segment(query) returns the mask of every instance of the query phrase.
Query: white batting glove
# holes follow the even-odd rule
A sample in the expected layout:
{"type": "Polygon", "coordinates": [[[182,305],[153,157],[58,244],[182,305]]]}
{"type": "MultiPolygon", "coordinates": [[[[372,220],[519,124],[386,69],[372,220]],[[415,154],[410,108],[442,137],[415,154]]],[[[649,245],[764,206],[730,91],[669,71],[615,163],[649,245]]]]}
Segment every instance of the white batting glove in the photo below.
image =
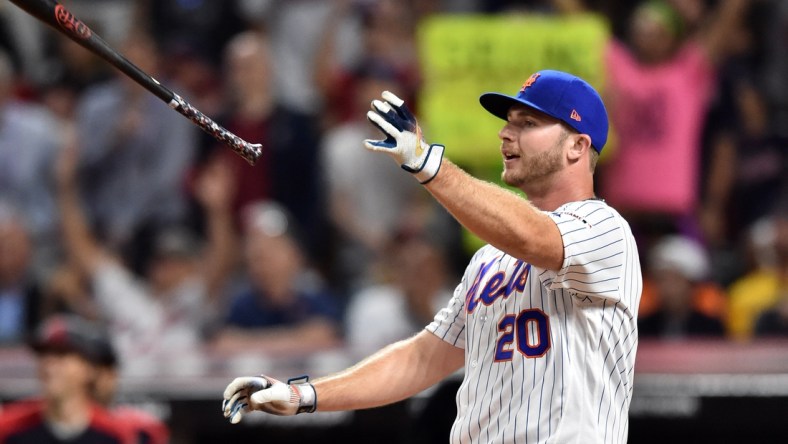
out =
{"type": "Polygon", "coordinates": [[[317,407],[316,393],[312,384],[308,383],[308,377],[303,377],[296,380],[292,379],[285,383],[264,375],[257,377],[237,377],[224,390],[222,408],[224,417],[230,419],[231,423],[236,424],[242,419],[243,414],[253,411],[261,411],[280,416],[290,416],[300,413],[313,413],[317,407]]]}
{"type": "Polygon", "coordinates": [[[383,140],[365,140],[364,145],[369,150],[388,154],[405,170],[413,174],[421,184],[427,184],[439,171],[444,151],[444,146],[437,144],[428,145],[423,139],[421,130],[415,117],[405,105],[404,101],[389,91],[384,91],[382,95],[383,101],[377,100],[372,101],[372,110],[367,113],[368,120],[382,131],[387,138],[383,140]]]}

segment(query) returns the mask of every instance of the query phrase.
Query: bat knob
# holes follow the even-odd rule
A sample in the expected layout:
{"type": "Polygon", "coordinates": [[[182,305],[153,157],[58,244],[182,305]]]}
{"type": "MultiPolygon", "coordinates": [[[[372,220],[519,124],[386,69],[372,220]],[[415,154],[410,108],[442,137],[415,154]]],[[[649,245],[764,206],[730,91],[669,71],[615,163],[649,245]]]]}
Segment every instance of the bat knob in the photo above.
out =
{"type": "Polygon", "coordinates": [[[262,154],[262,144],[254,144],[246,143],[243,149],[242,157],[244,157],[250,165],[254,165],[258,159],[262,154]]]}

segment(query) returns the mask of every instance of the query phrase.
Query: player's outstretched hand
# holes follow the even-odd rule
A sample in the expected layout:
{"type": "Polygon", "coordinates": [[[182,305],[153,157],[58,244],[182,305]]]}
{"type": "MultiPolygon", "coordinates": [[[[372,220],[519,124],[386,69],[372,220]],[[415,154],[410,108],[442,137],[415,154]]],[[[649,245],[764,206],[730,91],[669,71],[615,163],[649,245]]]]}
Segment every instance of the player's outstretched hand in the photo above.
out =
{"type": "Polygon", "coordinates": [[[382,140],[365,140],[364,145],[369,150],[388,154],[405,170],[415,175],[418,180],[423,184],[427,183],[437,174],[440,167],[444,151],[444,146],[437,144],[428,145],[423,139],[421,130],[415,117],[405,105],[404,101],[389,91],[383,91],[382,96],[383,100],[372,100],[372,110],[367,113],[368,120],[382,131],[386,138],[382,140]]]}
{"type": "Polygon", "coordinates": [[[243,414],[255,410],[281,416],[289,416],[304,412],[311,413],[315,411],[317,406],[316,393],[312,384],[308,383],[308,378],[297,381],[291,380],[285,383],[264,375],[257,377],[239,377],[234,379],[224,391],[222,407],[224,417],[230,419],[231,423],[236,424],[242,419],[243,414]]]}

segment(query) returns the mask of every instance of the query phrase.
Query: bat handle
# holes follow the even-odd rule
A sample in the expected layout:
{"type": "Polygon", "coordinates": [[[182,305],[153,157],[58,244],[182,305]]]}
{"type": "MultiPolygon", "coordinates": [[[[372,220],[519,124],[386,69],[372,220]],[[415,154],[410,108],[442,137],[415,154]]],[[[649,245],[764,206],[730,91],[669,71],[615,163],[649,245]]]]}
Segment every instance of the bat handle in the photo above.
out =
{"type": "Polygon", "coordinates": [[[173,98],[169,101],[169,106],[189,119],[198,126],[217,140],[228,145],[234,151],[246,160],[250,165],[254,165],[257,160],[262,154],[262,144],[251,144],[219,125],[210,118],[191,105],[178,95],[173,92],[173,98]]]}

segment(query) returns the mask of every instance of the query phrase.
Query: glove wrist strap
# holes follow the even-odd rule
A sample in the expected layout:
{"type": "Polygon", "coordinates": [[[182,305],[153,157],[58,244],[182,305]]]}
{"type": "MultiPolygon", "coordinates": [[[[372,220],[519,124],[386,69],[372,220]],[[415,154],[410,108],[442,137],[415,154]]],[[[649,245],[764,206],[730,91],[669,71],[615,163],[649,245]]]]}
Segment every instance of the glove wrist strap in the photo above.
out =
{"type": "Polygon", "coordinates": [[[309,381],[309,376],[303,376],[298,378],[292,378],[287,381],[288,385],[291,385],[299,395],[299,405],[296,414],[305,413],[312,413],[316,411],[317,407],[317,396],[314,387],[309,381]]]}
{"type": "Polygon", "coordinates": [[[421,184],[426,184],[436,176],[440,168],[445,148],[443,145],[438,144],[434,144],[429,146],[427,154],[423,163],[420,168],[416,169],[411,168],[404,164],[402,168],[411,173],[412,173],[421,184]]]}

